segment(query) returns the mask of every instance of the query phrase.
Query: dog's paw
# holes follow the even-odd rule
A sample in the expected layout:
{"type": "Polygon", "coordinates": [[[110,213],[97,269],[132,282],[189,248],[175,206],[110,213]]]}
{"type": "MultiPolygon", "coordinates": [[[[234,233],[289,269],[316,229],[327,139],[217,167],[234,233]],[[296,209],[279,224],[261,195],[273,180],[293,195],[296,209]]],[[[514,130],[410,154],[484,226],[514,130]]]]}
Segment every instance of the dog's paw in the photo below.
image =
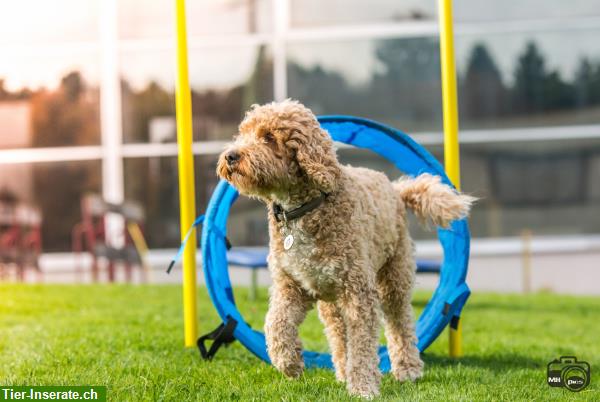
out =
{"type": "Polygon", "coordinates": [[[337,381],[343,383],[347,382],[346,381],[346,376],[344,372],[340,372],[342,371],[336,369],[335,372],[335,376],[337,381]]]}
{"type": "Polygon", "coordinates": [[[423,376],[423,370],[424,364],[420,358],[417,361],[403,363],[400,367],[396,367],[392,369],[392,374],[398,381],[402,382],[409,381],[413,382],[423,376]]]}
{"type": "Polygon", "coordinates": [[[347,387],[348,391],[351,395],[360,397],[366,399],[371,400],[379,395],[379,382],[363,382],[358,384],[354,383],[348,383],[347,387]]]}
{"type": "Polygon", "coordinates": [[[298,362],[288,362],[290,361],[279,363],[280,364],[275,364],[276,368],[289,378],[295,379],[299,378],[302,374],[304,370],[304,364],[302,360],[298,362]]]}

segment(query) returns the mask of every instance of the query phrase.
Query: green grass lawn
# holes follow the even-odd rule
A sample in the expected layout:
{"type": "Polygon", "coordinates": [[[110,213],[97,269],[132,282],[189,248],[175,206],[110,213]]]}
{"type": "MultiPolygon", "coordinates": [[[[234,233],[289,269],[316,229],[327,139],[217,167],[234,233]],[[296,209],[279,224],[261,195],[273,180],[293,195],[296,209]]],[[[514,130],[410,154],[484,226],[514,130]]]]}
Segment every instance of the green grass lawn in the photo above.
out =
{"type": "MultiPolygon", "coordinates": [[[[188,400],[240,400],[329,401],[350,400],[343,385],[336,382],[333,373],[327,370],[308,370],[299,381],[288,380],[270,366],[255,358],[238,343],[220,351],[212,362],[201,361],[197,350],[182,348],[181,288],[174,286],[127,286],[123,285],[57,286],[0,285],[0,385],[107,385],[109,398],[114,401],[139,400],[183,401],[188,400]]],[[[463,319],[465,356],[458,361],[447,358],[447,337],[444,333],[424,355],[426,366],[424,378],[416,383],[399,384],[388,374],[383,379],[380,400],[465,400],[469,401],[490,400],[503,401],[600,400],[600,376],[595,374],[600,366],[600,298],[558,296],[553,294],[517,295],[474,294],[468,302],[463,319]],[[592,370],[591,386],[579,393],[547,386],[545,380],[546,363],[562,355],[573,355],[590,363],[592,370]]],[[[255,303],[248,301],[244,288],[236,291],[237,302],[247,321],[255,328],[261,328],[266,306],[266,290],[255,303]]],[[[326,350],[326,342],[316,315],[312,314],[302,328],[302,337],[306,346],[315,350],[326,350]]],[[[211,330],[220,322],[203,289],[200,293],[200,333],[211,330]]],[[[415,297],[415,307],[421,310],[429,294],[418,293],[415,297]]]]}

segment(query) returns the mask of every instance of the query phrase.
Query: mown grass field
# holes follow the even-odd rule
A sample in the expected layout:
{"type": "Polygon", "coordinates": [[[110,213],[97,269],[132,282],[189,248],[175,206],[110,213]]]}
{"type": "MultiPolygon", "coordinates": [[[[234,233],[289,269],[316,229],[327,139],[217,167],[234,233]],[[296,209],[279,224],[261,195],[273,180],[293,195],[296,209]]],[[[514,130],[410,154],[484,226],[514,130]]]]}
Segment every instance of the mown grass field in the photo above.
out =
{"type": "MultiPolygon", "coordinates": [[[[201,361],[197,350],[182,348],[181,290],[178,286],[77,285],[0,285],[0,385],[107,385],[109,401],[221,401],[228,400],[257,401],[335,401],[350,400],[343,385],[336,382],[332,372],[325,370],[308,370],[300,380],[290,381],[249,353],[238,343],[220,351],[212,362],[201,361]]],[[[600,298],[559,296],[551,294],[517,295],[474,294],[468,302],[463,319],[465,356],[457,361],[447,358],[447,337],[444,333],[424,355],[426,369],[424,378],[416,383],[399,384],[389,375],[384,376],[380,400],[438,401],[525,401],[600,400],[600,375],[595,374],[600,366],[600,298]],[[592,370],[591,386],[578,393],[547,387],[545,376],[547,363],[561,355],[573,355],[590,363],[592,370]]],[[[249,302],[244,288],[236,292],[237,302],[247,321],[255,328],[261,328],[266,306],[266,290],[262,290],[257,301],[249,302]]],[[[307,348],[326,351],[326,342],[316,315],[311,314],[302,328],[302,337],[307,348]]],[[[200,290],[200,333],[211,331],[219,322],[205,291],[200,290]]],[[[417,293],[414,305],[419,311],[427,301],[428,293],[417,293]]]]}

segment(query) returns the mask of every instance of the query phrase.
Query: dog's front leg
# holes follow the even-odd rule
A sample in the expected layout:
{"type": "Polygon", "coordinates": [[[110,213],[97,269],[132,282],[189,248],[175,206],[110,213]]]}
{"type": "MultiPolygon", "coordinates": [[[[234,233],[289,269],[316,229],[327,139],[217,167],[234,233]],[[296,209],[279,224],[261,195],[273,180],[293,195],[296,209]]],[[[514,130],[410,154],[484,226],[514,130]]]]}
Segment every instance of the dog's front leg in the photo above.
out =
{"type": "Polygon", "coordinates": [[[347,353],[346,342],[347,338],[346,333],[346,328],[343,316],[340,309],[336,304],[331,302],[319,301],[318,304],[319,316],[325,327],[325,332],[331,349],[332,359],[334,365],[337,381],[346,382],[346,373],[347,353]]]}
{"type": "Polygon", "coordinates": [[[375,290],[366,285],[367,281],[356,281],[355,283],[366,284],[363,288],[350,290],[346,295],[343,304],[343,311],[347,337],[347,359],[346,374],[348,391],[352,394],[367,398],[373,398],[379,394],[379,390],[381,374],[379,369],[378,342],[379,325],[377,311],[377,298],[375,290]]]}
{"type": "Polygon", "coordinates": [[[265,321],[265,331],[268,353],[273,365],[287,376],[297,378],[302,374],[304,367],[302,355],[302,345],[298,335],[298,327],[303,321],[313,301],[299,285],[285,274],[273,278],[274,282],[271,289],[269,308],[265,321]]]}

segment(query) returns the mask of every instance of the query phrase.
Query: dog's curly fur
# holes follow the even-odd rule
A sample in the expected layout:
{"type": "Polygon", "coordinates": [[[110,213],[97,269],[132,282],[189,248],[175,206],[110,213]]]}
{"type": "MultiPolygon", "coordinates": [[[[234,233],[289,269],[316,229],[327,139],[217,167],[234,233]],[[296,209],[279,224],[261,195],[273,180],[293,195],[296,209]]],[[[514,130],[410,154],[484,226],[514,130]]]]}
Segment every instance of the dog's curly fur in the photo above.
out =
{"type": "Polygon", "coordinates": [[[322,129],[311,111],[296,101],[287,101],[252,107],[239,127],[239,135],[220,157],[217,168],[218,175],[233,184],[241,193],[264,201],[269,207],[270,250],[268,263],[273,282],[265,327],[268,352],[274,366],[291,378],[300,376],[304,367],[298,330],[307,312],[316,303],[331,349],[337,379],[346,382],[349,393],[369,398],[379,394],[380,378],[378,348],[379,321],[382,311],[393,376],[400,381],[414,380],[422,376],[423,366],[416,344],[411,298],[415,274],[413,247],[407,228],[406,207],[411,208],[422,221],[431,220],[435,225],[447,226],[452,220],[466,216],[473,199],[441,183],[438,177],[427,175],[390,182],[384,174],[369,169],[339,165],[329,135],[322,129]],[[274,218],[271,203],[276,202],[289,211],[319,196],[323,192],[329,194],[320,206],[302,217],[285,225],[274,218]],[[290,232],[296,241],[288,251],[283,248],[283,239],[290,232]]]}

